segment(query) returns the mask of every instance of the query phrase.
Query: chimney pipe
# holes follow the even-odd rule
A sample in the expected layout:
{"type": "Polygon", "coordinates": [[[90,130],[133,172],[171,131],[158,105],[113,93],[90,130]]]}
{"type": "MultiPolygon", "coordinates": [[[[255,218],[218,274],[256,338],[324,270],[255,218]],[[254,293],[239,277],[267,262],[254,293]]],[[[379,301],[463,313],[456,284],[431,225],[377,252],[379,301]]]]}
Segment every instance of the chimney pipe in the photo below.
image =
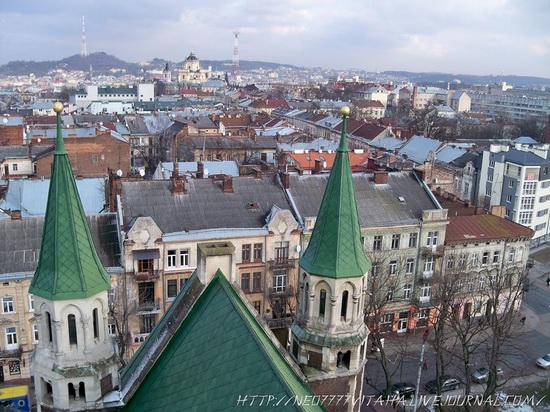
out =
{"type": "Polygon", "coordinates": [[[386,171],[375,171],[374,174],[374,183],[377,184],[387,184],[388,182],[388,172],[386,171]]]}
{"type": "Polygon", "coordinates": [[[290,175],[287,173],[281,173],[281,179],[282,185],[284,189],[289,189],[290,185],[290,175]]]}
{"type": "Polygon", "coordinates": [[[224,175],[223,177],[222,188],[223,193],[234,193],[232,182],[232,176],[228,175],[224,175]]]}
{"type": "Polygon", "coordinates": [[[204,178],[204,163],[201,161],[200,160],[197,164],[197,170],[196,177],[197,179],[201,179],[204,178]]]}

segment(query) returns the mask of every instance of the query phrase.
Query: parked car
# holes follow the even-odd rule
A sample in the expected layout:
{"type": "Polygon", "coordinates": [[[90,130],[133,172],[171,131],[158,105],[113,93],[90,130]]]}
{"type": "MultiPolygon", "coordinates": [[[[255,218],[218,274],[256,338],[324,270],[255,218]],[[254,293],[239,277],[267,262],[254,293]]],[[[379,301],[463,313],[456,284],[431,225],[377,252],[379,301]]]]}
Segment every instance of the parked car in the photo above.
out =
{"type": "Polygon", "coordinates": [[[399,382],[401,383],[396,383],[391,386],[388,392],[387,388],[380,392],[380,396],[385,398],[390,397],[402,397],[409,398],[415,396],[416,388],[414,384],[406,382],[399,382]]]}
{"type": "MultiPolygon", "coordinates": [[[[443,392],[451,390],[457,389],[461,386],[461,381],[456,378],[451,377],[447,375],[443,375],[441,378],[441,391],[443,392]]],[[[426,383],[425,387],[428,392],[433,393],[437,392],[437,380],[433,380],[426,383]]]]}
{"type": "Polygon", "coordinates": [[[547,369],[550,367],[550,354],[546,354],[536,360],[536,364],[537,366],[542,368],[547,369]]]}
{"type": "MultiPolygon", "coordinates": [[[[472,373],[472,378],[473,382],[478,383],[483,383],[487,381],[490,374],[490,372],[489,368],[485,367],[481,367],[476,370],[472,373]]],[[[497,377],[503,374],[503,370],[499,367],[498,366],[496,371],[497,377]]]]}

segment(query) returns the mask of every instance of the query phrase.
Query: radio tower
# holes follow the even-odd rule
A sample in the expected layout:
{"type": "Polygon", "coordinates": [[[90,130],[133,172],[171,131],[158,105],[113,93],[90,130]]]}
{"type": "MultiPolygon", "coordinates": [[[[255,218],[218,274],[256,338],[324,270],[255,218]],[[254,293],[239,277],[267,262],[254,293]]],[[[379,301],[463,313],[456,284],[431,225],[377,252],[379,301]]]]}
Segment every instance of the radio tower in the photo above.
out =
{"type": "Polygon", "coordinates": [[[233,57],[232,61],[233,65],[232,69],[233,73],[233,76],[236,77],[239,73],[239,46],[238,37],[240,33],[241,32],[237,29],[233,30],[234,38],[233,57]]]}
{"type": "Polygon", "coordinates": [[[82,16],[82,45],[81,56],[83,57],[87,57],[88,55],[86,45],[85,27],[85,23],[84,16],[82,16]]]}

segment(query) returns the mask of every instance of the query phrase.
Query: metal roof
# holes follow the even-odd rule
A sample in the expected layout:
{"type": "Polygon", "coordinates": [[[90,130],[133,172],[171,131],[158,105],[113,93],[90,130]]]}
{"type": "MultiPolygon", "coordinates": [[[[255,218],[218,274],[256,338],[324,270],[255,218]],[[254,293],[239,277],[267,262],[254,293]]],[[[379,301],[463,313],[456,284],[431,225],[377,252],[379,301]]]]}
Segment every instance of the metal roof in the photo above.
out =
{"type": "Polygon", "coordinates": [[[457,148],[450,146],[445,146],[436,153],[436,158],[441,161],[447,163],[448,163],[458,158],[464,154],[466,153],[466,151],[459,148],[457,148]]]}
{"type": "MultiPolygon", "coordinates": [[[[236,177],[239,176],[239,168],[237,162],[233,161],[203,161],[204,166],[205,176],[217,174],[222,174],[236,177]]],[[[157,167],[153,175],[153,180],[170,179],[173,171],[174,163],[172,162],[161,162],[157,167]]],[[[180,176],[184,175],[190,177],[195,176],[198,169],[198,162],[178,162],[178,168],[180,176]]]]}
{"type": "Polygon", "coordinates": [[[435,153],[444,144],[440,141],[424,137],[425,136],[415,135],[408,140],[399,150],[399,154],[402,156],[406,155],[410,159],[419,163],[424,163],[428,158],[431,152],[435,153]]]}
{"type": "Polygon", "coordinates": [[[450,217],[445,236],[445,243],[476,242],[493,240],[525,237],[530,239],[534,234],[534,230],[509,220],[490,214],[478,214],[480,215],[460,216],[450,217]]]}
{"type": "MultiPolygon", "coordinates": [[[[353,173],[353,180],[361,227],[366,228],[389,226],[397,226],[407,224],[416,224],[421,219],[423,210],[439,209],[440,205],[435,203],[423,184],[419,182],[412,172],[388,172],[388,184],[375,185],[372,173],[353,173]],[[404,198],[404,203],[398,198],[404,198]]],[[[302,219],[309,218],[316,218],[329,175],[308,175],[300,176],[292,175],[290,179],[290,187],[289,192],[302,219]]]]}

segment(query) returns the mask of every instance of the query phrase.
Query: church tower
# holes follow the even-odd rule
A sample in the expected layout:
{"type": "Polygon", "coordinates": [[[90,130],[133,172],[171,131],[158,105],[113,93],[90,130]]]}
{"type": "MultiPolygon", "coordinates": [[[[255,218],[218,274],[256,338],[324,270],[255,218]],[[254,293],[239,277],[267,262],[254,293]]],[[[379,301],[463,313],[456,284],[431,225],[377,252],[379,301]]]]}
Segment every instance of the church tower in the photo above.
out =
{"type": "Polygon", "coordinates": [[[301,366],[308,380],[308,384],[317,395],[349,395],[349,403],[342,402],[326,405],[329,410],[359,411],[360,401],[354,404],[352,400],[361,398],[362,391],[363,369],[366,362],[366,344],[368,329],[364,321],[364,294],[367,274],[371,266],[363,248],[346,138],[346,121],[350,108],[344,107],[341,111],[343,118],[341,139],[309,243],[300,260],[300,287],[298,317],[291,327],[291,354],[301,366]]]}
{"type": "Polygon", "coordinates": [[[94,246],[63,140],[61,128],[61,112],[64,106],[58,102],[53,105],[57,116],[57,136],[43,232],[39,262],[29,290],[34,295],[35,313],[39,327],[39,342],[32,361],[31,369],[34,379],[38,410],[74,411],[94,409],[101,409],[101,397],[118,384],[117,358],[112,340],[107,331],[109,276],[102,265],[94,246]]]}

